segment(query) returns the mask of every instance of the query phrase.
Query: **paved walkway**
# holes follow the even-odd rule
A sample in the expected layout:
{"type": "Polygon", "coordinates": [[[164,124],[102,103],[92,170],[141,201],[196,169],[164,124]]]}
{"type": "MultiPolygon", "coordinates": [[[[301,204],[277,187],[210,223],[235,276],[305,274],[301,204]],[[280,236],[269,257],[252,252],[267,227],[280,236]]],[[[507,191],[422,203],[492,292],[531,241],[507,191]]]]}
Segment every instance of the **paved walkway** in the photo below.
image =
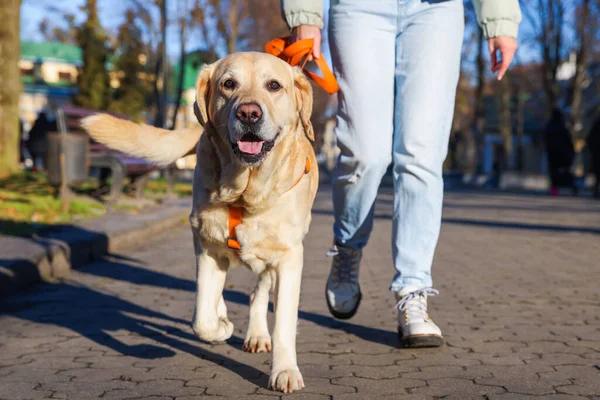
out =
{"type": "MultiPolygon", "coordinates": [[[[542,395],[555,400],[600,399],[600,203],[581,199],[474,193],[452,193],[447,196],[442,233],[434,268],[434,280],[442,296],[431,299],[431,313],[446,335],[448,345],[440,349],[406,350],[396,348],[394,301],[386,290],[393,271],[390,263],[391,195],[385,192],[379,198],[375,231],[365,254],[361,280],[364,297],[360,312],[349,322],[335,321],[327,312],[323,295],[329,260],[323,256],[331,241],[330,228],[332,220],[327,189],[318,194],[311,231],[306,243],[306,265],[303,280],[298,341],[299,363],[307,387],[301,392],[283,397],[311,399],[369,399],[383,397],[398,399],[535,399],[542,395]]],[[[236,270],[229,274],[225,295],[235,327],[234,338],[224,345],[207,345],[196,339],[189,326],[194,297],[194,260],[190,230],[183,226],[154,239],[142,248],[81,268],[64,284],[41,286],[30,292],[0,300],[0,399],[16,400],[45,398],[66,399],[197,399],[220,395],[231,398],[272,399],[282,395],[266,389],[270,355],[244,353],[241,348],[247,322],[248,296],[256,279],[246,270],[236,270]]]]}

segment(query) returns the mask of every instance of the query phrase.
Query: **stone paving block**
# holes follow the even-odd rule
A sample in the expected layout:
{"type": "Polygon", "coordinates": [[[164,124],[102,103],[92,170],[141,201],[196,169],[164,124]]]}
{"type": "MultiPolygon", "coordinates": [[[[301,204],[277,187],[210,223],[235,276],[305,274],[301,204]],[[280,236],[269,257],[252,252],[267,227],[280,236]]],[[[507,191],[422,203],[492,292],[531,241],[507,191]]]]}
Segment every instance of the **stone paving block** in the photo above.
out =
{"type": "Polygon", "coordinates": [[[539,374],[542,378],[549,379],[556,379],[554,380],[567,379],[572,380],[577,379],[600,380],[600,366],[583,366],[570,365],[566,366],[559,366],[553,367],[551,371],[544,371],[539,374]]]}
{"type": "Polygon", "coordinates": [[[25,368],[34,370],[37,369],[52,369],[57,370],[75,368],[84,368],[87,364],[86,362],[77,360],[72,356],[68,357],[36,357],[30,362],[26,364],[28,366],[25,368]]]}
{"type": "Polygon", "coordinates": [[[15,381],[8,384],[0,384],[0,399],[15,400],[40,399],[48,397],[52,394],[52,390],[48,390],[40,387],[40,384],[36,383],[20,381],[15,381]]]}
{"type": "Polygon", "coordinates": [[[405,367],[397,365],[379,366],[348,365],[347,365],[338,365],[333,367],[333,371],[341,377],[346,376],[353,376],[371,379],[387,379],[399,377],[414,378],[411,376],[406,376],[406,372],[412,372],[417,371],[417,367],[405,367]]]}
{"type": "Polygon", "coordinates": [[[561,341],[531,341],[533,342],[528,342],[526,346],[514,350],[518,354],[525,354],[529,353],[536,354],[558,353],[577,354],[582,355],[590,350],[585,347],[577,346],[570,346],[566,343],[561,341]]]}
{"type": "Polygon", "coordinates": [[[555,370],[552,366],[537,364],[534,365],[530,364],[526,365],[522,364],[520,365],[484,365],[465,367],[465,370],[471,373],[477,373],[488,374],[496,378],[511,379],[517,379],[521,376],[526,375],[531,375],[535,374],[540,375],[543,373],[553,372],[555,370]]]}
{"type": "Polygon", "coordinates": [[[293,393],[285,396],[285,399],[302,400],[329,400],[331,396],[327,395],[321,395],[313,393],[296,392],[298,393],[293,393]]]}
{"type": "Polygon", "coordinates": [[[174,397],[161,396],[157,396],[152,395],[152,396],[133,397],[133,398],[127,400],[172,400],[173,398],[174,397]]]}
{"type": "Polygon", "coordinates": [[[540,379],[537,375],[527,374],[523,374],[518,376],[513,376],[505,378],[488,378],[476,379],[475,383],[483,385],[502,386],[512,393],[536,395],[545,395],[555,393],[555,387],[562,385],[569,385],[572,383],[567,380],[540,379]]]}
{"type": "Polygon", "coordinates": [[[427,380],[427,386],[416,388],[411,390],[411,393],[417,394],[421,394],[439,397],[444,397],[452,395],[471,396],[488,396],[494,394],[506,392],[504,391],[506,390],[499,386],[477,385],[472,380],[453,378],[445,378],[441,379],[427,380]]]}
{"type": "Polygon", "coordinates": [[[553,326],[551,330],[554,335],[561,337],[576,338],[583,341],[597,341],[600,336],[600,327],[591,325],[569,325],[565,326],[557,325],[553,326]]]}
{"type": "Polygon", "coordinates": [[[531,355],[519,355],[515,354],[503,355],[488,354],[478,353],[464,353],[460,354],[457,354],[456,357],[461,360],[478,361],[479,364],[488,365],[521,365],[525,364],[528,360],[537,360],[538,357],[531,355]]]}
{"type": "Polygon", "coordinates": [[[200,395],[205,393],[206,389],[201,387],[188,387],[184,386],[185,381],[179,380],[175,380],[167,379],[165,380],[149,381],[136,384],[132,382],[132,386],[131,386],[117,390],[112,390],[106,393],[102,397],[103,399],[112,400],[119,400],[128,399],[136,397],[141,398],[151,396],[158,396],[171,397],[195,395],[200,395]]]}
{"type": "Polygon", "coordinates": [[[353,350],[347,346],[340,347],[335,344],[319,342],[314,342],[312,343],[305,343],[297,349],[298,354],[310,353],[321,354],[340,354],[349,353],[353,350]]]}
{"type": "Polygon", "coordinates": [[[258,395],[254,394],[249,396],[214,396],[210,395],[198,396],[190,396],[176,397],[175,400],[204,400],[213,399],[218,398],[216,399],[235,400],[270,400],[279,399],[283,397],[277,394],[274,396],[262,395],[258,395]]]}
{"type": "Polygon", "coordinates": [[[22,357],[18,354],[13,355],[4,355],[0,360],[0,372],[3,369],[13,367],[29,365],[35,361],[31,356],[26,356],[22,357]]]}
{"type": "MultiPolygon", "coordinates": [[[[330,379],[314,377],[309,377],[303,376],[305,385],[305,389],[297,393],[304,394],[328,396],[347,393],[355,393],[356,389],[353,387],[345,385],[332,384],[330,379]]],[[[266,383],[264,387],[260,387],[256,392],[258,394],[270,396],[278,396],[282,394],[266,388],[266,383]]],[[[287,393],[284,397],[289,397],[287,393]]]]}
{"type": "Polygon", "coordinates": [[[267,387],[268,377],[266,376],[261,379],[254,377],[241,376],[229,371],[225,372],[219,371],[214,378],[211,379],[210,384],[207,386],[206,395],[231,396],[251,395],[252,394],[263,385],[267,387]],[[258,379],[259,386],[256,384],[258,379]]]}
{"type": "Polygon", "coordinates": [[[341,383],[337,384],[336,379],[346,379],[344,378],[338,378],[330,379],[309,377],[304,379],[306,387],[302,391],[302,393],[308,393],[331,396],[332,395],[348,393],[355,393],[356,389],[352,386],[341,383]]]}
{"type": "Polygon", "coordinates": [[[584,348],[593,350],[597,352],[600,352],[600,339],[594,341],[581,340],[581,341],[576,340],[567,342],[568,347],[579,348],[584,348]]]}
{"type": "Polygon", "coordinates": [[[564,378],[572,383],[570,386],[566,385],[565,386],[557,385],[556,390],[561,393],[565,393],[585,396],[600,395],[600,366],[589,366],[585,367],[581,366],[569,365],[571,366],[556,366],[554,372],[541,373],[540,376],[545,379],[553,380],[557,381],[564,378]]]}
{"type": "Polygon", "coordinates": [[[459,394],[453,394],[446,396],[443,397],[444,400],[488,400],[489,398],[490,397],[486,395],[484,396],[473,394],[465,394],[461,393],[459,394]]]}
{"type": "MultiPolygon", "coordinates": [[[[98,398],[101,396],[107,399],[113,399],[111,393],[129,390],[135,390],[136,385],[134,382],[116,381],[112,381],[110,382],[102,382],[98,383],[90,382],[79,382],[57,383],[41,384],[40,389],[47,391],[53,391],[53,398],[70,399],[81,399],[98,398]]],[[[120,399],[124,397],[117,397],[120,399]]]]}
{"type": "Polygon", "coordinates": [[[405,394],[397,393],[386,395],[380,395],[360,393],[356,393],[354,394],[350,394],[334,395],[332,400],[348,400],[381,399],[385,399],[389,400],[393,399],[406,400],[433,400],[434,398],[430,396],[410,394],[405,394]]]}
{"type": "Polygon", "coordinates": [[[600,361],[600,353],[593,351],[595,352],[590,352],[582,354],[582,357],[588,359],[600,361]]]}
{"type": "Polygon", "coordinates": [[[570,354],[550,353],[548,354],[542,354],[539,358],[535,359],[531,359],[531,363],[556,366],[563,365],[588,365],[590,366],[595,364],[595,360],[586,358],[580,355],[570,354]]]}
{"type": "Polygon", "coordinates": [[[392,353],[375,355],[361,354],[345,354],[332,356],[330,362],[333,365],[337,365],[352,364],[370,366],[379,366],[394,365],[401,362],[414,360],[412,354],[406,353],[396,353],[392,353]]]}
{"type": "Polygon", "coordinates": [[[546,395],[542,397],[512,393],[507,393],[503,394],[497,395],[492,395],[488,398],[491,400],[539,400],[541,398],[545,400],[584,400],[588,399],[588,397],[560,394],[554,394],[546,395]]]}
{"type": "Polygon", "coordinates": [[[68,382],[69,378],[60,374],[60,370],[53,368],[29,368],[22,366],[17,367],[10,367],[6,369],[7,374],[0,376],[0,385],[9,385],[13,382],[26,382],[39,383],[68,382]]]}
{"type": "MultiPolygon", "coordinates": [[[[352,336],[339,334],[336,332],[332,334],[332,332],[327,332],[329,333],[319,336],[319,342],[326,344],[335,344],[338,346],[340,346],[351,343],[352,336]]],[[[298,329],[299,333],[297,336],[297,344],[299,347],[305,344],[310,344],[314,343],[314,335],[306,333],[311,331],[305,326],[309,323],[300,319],[298,329]],[[306,332],[302,335],[301,332],[306,332]]]]}
{"type": "Polygon", "coordinates": [[[351,386],[356,388],[358,393],[362,393],[372,395],[401,394],[407,393],[405,389],[421,387],[426,385],[425,381],[413,379],[396,378],[384,379],[370,379],[354,377],[352,378],[347,377],[343,378],[337,378],[332,380],[332,383],[337,384],[351,386]]]}
{"type": "Polygon", "coordinates": [[[466,357],[475,353],[453,353],[447,347],[440,349],[436,352],[422,353],[417,353],[414,359],[396,361],[396,364],[401,366],[408,367],[442,366],[444,365],[455,366],[468,366],[481,364],[479,356],[483,357],[486,355],[476,355],[479,357],[466,357]]]}
{"type": "Polygon", "coordinates": [[[326,379],[348,376],[352,376],[352,373],[350,369],[346,369],[342,368],[347,366],[343,366],[340,368],[336,366],[329,367],[329,365],[321,364],[307,364],[303,366],[301,372],[305,379],[309,377],[324,378],[328,378],[326,379]]]}
{"type": "Polygon", "coordinates": [[[388,344],[382,343],[377,343],[369,341],[357,340],[355,337],[351,342],[339,344],[338,343],[337,348],[346,350],[355,354],[375,355],[382,354],[386,354],[394,351],[396,349],[388,344]]]}
{"type": "Polygon", "coordinates": [[[427,380],[445,378],[452,378],[473,379],[492,376],[490,372],[480,370],[479,367],[469,367],[447,366],[435,366],[433,367],[421,367],[419,372],[414,372],[402,373],[401,377],[414,379],[427,380]]]}
{"type": "Polygon", "coordinates": [[[550,326],[511,326],[509,329],[511,334],[507,337],[503,337],[503,339],[520,341],[527,342],[533,341],[556,340],[556,336],[550,330],[550,326]]]}
{"type": "Polygon", "coordinates": [[[516,349],[522,348],[526,346],[525,344],[520,342],[502,341],[487,341],[483,342],[475,342],[470,344],[469,348],[473,350],[475,353],[492,354],[502,355],[511,354],[516,351],[516,349]]]}

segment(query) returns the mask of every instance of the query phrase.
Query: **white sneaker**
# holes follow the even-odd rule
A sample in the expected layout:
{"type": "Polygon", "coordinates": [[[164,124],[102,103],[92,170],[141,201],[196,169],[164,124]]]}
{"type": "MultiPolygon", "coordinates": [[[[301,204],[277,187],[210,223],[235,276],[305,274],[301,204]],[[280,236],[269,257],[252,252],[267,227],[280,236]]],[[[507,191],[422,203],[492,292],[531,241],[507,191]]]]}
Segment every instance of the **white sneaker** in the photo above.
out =
{"type": "Polygon", "coordinates": [[[332,315],[339,319],[350,319],[357,311],[362,297],[359,284],[359,268],[362,255],[362,251],[346,247],[334,245],[327,253],[327,257],[333,257],[332,265],[326,286],[326,299],[329,310],[332,315]]]}
{"type": "Polygon", "coordinates": [[[401,347],[415,348],[424,347],[441,347],[444,343],[442,333],[438,326],[432,321],[427,312],[427,296],[437,296],[439,293],[436,289],[413,286],[407,286],[395,293],[398,311],[398,329],[399,339],[401,347]]]}

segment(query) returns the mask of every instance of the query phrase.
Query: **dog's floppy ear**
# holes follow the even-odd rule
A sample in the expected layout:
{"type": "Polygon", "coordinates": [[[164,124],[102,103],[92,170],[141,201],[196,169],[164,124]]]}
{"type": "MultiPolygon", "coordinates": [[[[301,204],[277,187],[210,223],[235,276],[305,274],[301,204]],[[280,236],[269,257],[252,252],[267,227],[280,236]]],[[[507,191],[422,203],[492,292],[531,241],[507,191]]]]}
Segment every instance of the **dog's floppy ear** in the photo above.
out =
{"type": "Polygon", "coordinates": [[[214,67],[214,63],[203,67],[199,73],[196,84],[196,101],[194,104],[194,112],[200,124],[203,126],[208,122],[208,110],[210,94],[210,82],[214,67]]]}
{"type": "Polygon", "coordinates": [[[299,117],[302,123],[306,135],[311,141],[315,140],[314,130],[310,118],[311,118],[313,103],[313,94],[312,87],[306,76],[304,74],[301,69],[296,67],[294,70],[294,80],[296,104],[299,117]]]}

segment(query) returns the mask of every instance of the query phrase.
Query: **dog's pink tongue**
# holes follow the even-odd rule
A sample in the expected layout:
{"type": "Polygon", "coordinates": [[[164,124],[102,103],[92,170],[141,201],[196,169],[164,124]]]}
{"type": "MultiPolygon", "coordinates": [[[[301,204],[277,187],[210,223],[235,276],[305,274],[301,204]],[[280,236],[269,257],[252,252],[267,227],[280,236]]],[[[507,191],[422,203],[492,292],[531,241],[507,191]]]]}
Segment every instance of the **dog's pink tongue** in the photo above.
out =
{"type": "Polygon", "coordinates": [[[261,152],[264,141],[257,141],[259,142],[250,141],[244,142],[246,141],[238,141],[238,148],[243,152],[249,154],[258,154],[261,152]]]}

